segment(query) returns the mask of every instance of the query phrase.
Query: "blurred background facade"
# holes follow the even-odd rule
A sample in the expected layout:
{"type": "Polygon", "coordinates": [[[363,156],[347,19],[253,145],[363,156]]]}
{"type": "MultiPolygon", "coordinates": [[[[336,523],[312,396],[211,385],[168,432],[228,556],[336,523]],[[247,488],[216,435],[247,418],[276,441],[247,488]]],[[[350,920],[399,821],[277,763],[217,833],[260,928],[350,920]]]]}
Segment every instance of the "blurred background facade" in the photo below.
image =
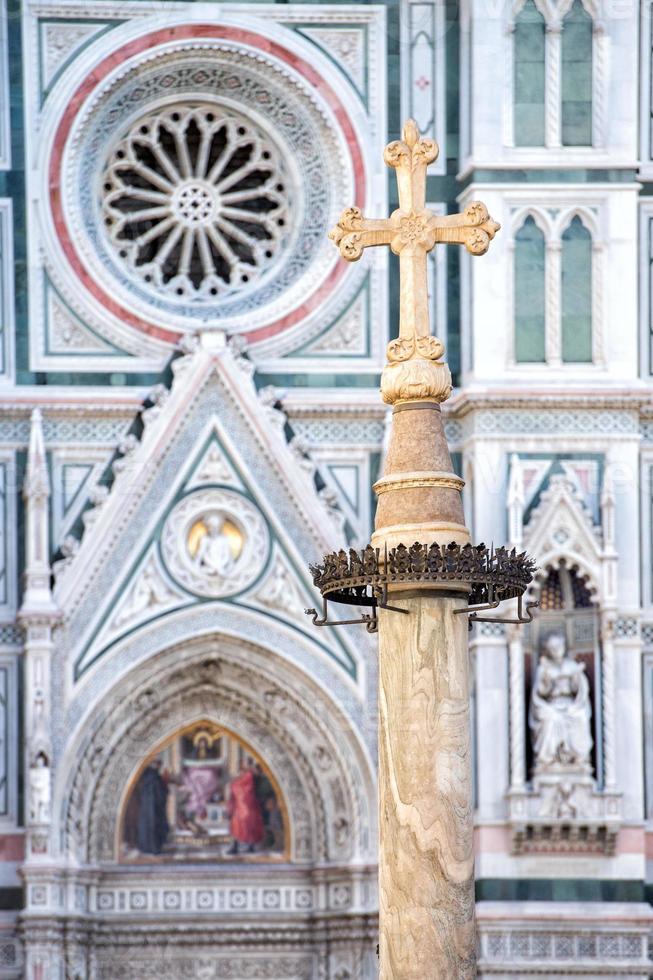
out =
{"type": "Polygon", "coordinates": [[[364,629],[317,630],[302,611],[317,601],[306,564],[328,550],[369,541],[387,423],[377,390],[386,342],[397,319],[398,271],[385,249],[347,267],[325,236],[344,206],[357,204],[370,216],[385,216],[397,203],[381,154],[408,115],[441,147],[427,184],[429,205],[445,214],[481,198],[503,228],[488,255],[477,262],[453,248],[430,253],[430,299],[435,331],[445,341],[456,388],[443,410],[455,467],[467,482],[464,499],[474,540],[525,547],[538,561],[539,618],[526,630],[480,623],[472,633],[479,974],[488,977],[648,977],[653,883],[653,450],[651,3],[588,0],[347,3],[191,3],[168,0],[0,0],[0,716],[0,977],[54,978],[368,978],[376,975],[375,655],[364,629]]]}

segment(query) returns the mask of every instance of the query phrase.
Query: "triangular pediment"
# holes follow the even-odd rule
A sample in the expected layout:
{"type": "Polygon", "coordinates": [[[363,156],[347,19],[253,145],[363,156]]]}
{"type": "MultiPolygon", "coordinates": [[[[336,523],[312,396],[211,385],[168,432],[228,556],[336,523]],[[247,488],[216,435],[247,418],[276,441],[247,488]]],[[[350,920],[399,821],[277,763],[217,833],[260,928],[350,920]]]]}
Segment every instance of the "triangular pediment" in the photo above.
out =
{"type": "Polygon", "coordinates": [[[74,678],[80,678],[126,637],[182,610],[197,606],[215,608],[218,623],[222,606],[238,607],[264,622],[269,617],[295,631],[355,678],[358,658],[345,632],[316,630],[302,609],[317,602],[307,565],[343,543],[338,523],[318,495],[311,469],[303,466],[284,436],[284,416],[256,391],[249,362],[226,347],[213,352],[202,347],[172,363],[174,378],[170,391],[157,389],[154,402],[142,411],[143,435],[125,442],[125,454],[113,463],[113,483],[108,491],[95,496],[99,503],[83,515],[86,528],[78,549],[56,568],[55,599],[64,613],[74,678]]]}

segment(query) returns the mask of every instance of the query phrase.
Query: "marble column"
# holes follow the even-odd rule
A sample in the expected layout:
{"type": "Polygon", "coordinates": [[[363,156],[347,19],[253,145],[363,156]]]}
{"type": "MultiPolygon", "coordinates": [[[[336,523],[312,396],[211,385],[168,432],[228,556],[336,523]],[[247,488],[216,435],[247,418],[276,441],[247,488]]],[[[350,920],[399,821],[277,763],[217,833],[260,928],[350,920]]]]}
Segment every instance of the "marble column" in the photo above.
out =
{"type": "MultiPolygon", "coordinates": [[[[470,709],[470,676],[467,616],[454,612],[467,606],[467,591],[461,582],[448,582],[438,586],[394,585],[389,604],[405,611],[379,610],[380,963],[380,980],[465,980],[475,976],[474,870],[470,709]]],[[[463,544],[469,540],[461,500],[462,481],[453,474],[438,402],[430,401],[403,402],[395,407],[384,475],[374,487],[379,497],[373,544],[380,547],[414,543],[463,544]]]]}
{"type": "MultiPolygon", "coordinates": [[[[464,582],[448,581],[415,590],[412,582],[390,583],[390,602],[404,611],[381,611],[379,623],[380,667],[380,973],[382,980],[462,980],[475,975],[475,956],[472,795],[467,617],[455,613],[466,605],[469,589],[464,582]]],[[[437,216],[425,207],[427,166],[438,157],[438,145],[421,137],[415,120],[406,121],[401,138],[386,145],[384,161],[396,171],[399,206],[388,219],[367,219],[359,208],[347,208],[329,234],[345,260],[358,261],[367,247],[386,245],[400,258],[399,334],[387,346],[387,362],[381,377],[381,400],[393,407],[392,428],[383,477],[374,486],[379,499],[372,542],[381,555],[399,545],[466,545],[469,541],[460,494],[465,481],[453,473],[439,405],[452,393],[451,373],[444,359],[444,344],[430,332],[426,257],[436,244],[463,244],[471,255],[484,255],[499,228],[482,202],[473,202],[460,214],[437,216]]]]}
{"type": "Polygon", "coordinates": [[[381,966],[381,980],[464,980],[475,976],[474,868],[470,720],[470,679],[467,646],[467,617],[453,612],[466,605],[466,598],[440,598],[434,594],[404,599],[395,594],[391,603],[409,611],[409,616],[390,611],[380,611],[380,647],[379,738],[381,966]]]}

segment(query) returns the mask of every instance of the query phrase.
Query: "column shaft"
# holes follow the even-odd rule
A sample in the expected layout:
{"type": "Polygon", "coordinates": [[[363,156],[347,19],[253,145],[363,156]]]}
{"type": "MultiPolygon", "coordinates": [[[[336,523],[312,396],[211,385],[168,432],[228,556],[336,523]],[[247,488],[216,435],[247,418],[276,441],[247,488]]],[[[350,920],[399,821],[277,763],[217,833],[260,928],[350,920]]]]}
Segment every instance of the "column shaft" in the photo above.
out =
{"type": "Polygon", "coordinates": [[[475,977],[474,871],[469,671],[467,616],[454,614],[455,609],[466,606],[466,598],[438,598],[436,594],[402,599],[400,591],[392,593],[391,604],[409,611],[409,615],[380,609],[379,771],[380,817],[380,980],[466,980],[475,977]]]}

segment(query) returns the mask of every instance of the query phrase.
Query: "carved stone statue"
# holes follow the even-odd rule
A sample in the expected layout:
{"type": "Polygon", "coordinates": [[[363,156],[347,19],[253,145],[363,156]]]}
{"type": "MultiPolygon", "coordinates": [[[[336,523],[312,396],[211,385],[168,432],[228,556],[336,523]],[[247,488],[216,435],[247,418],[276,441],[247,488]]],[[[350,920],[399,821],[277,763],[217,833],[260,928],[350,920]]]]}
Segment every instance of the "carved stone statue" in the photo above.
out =
{"type": "Polygon", "coordinates": [[[565,638],[560,634],[552,634],[545,640],[539,660],[532,691],[529,715],[529,723],[536,763],[536,772],[553,771],[562,768],[585,772],[590,771],[590,754],[593,743],[591,732],[591,707],[588,682],[584,665],[567,656],[565,638]]]}
{"type": "Polygon", "coordinates": [[[47,823],[50,818],[50,771],[47,758],[44,752],[39,752],[31,763],[29,773],[29,811],[30,823],[37,824],[47,823]]]}
{"type": "Polygon", "coordinates": [[[228,576],[233,569],[235,563],[229,540],[223,529],[224,520],[217,515],[211,515],[205,518],[206,533],[200,541],[195,558],[195,563],[197,567],[209,575],[228,576]]]}
{"type": "Polygon", "coordinates": [[[154,609],[170,600],[173,594],[157,576],[156,570],[151,565],[144,569],[135,584],[122,611],[116,616],[115,625],[120,626],[137,617],[147,610],[154,609]]]}

